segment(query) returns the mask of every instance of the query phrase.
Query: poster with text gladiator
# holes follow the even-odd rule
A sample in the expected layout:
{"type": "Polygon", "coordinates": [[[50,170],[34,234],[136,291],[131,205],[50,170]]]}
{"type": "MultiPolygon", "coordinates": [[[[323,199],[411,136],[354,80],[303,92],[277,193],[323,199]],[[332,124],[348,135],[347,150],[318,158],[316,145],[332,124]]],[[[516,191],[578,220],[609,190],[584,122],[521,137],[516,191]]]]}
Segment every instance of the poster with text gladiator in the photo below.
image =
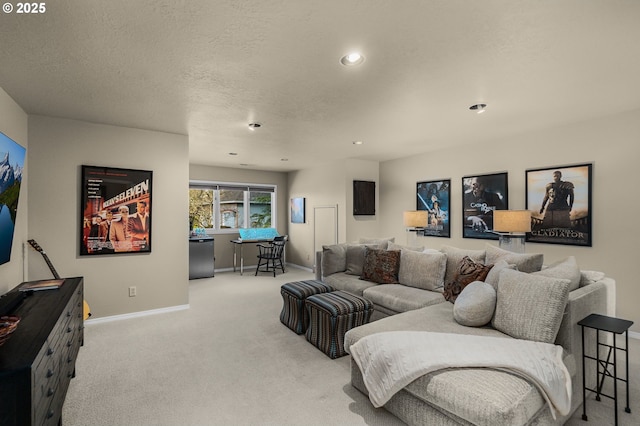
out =
{"type": "Polygon", "coordinates": [[[531,232],[526,234],[526,242],[533,242],[585,246],[592,247],[592,221],[591,198],[592,164],[576,165],[526,170],[526,208],[531,212],[532,220],[531,232]]]}
{"type": "Polygon", "coordinates": [[[80,232],[80,255],[151,253],[152,172],[149,171],[82,165],[82,182],[80,232]]]}

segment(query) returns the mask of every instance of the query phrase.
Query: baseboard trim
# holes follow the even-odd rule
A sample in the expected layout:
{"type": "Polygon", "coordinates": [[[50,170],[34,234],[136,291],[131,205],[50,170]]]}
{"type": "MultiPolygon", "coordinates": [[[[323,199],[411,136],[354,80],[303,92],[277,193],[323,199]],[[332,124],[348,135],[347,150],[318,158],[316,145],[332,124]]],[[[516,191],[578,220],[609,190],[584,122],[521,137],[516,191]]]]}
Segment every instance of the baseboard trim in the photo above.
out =
{"type": "Polygon", "coordinates": [[[184,305],[180,305],[164,308],[136,312],[125,314],[111,316],[92,319],[88,319],[84,321],[85,326],[103,323],[116,321],[147,316],[172,312],[184,310],[189,309],[189,303],[184,305]]]}
{"type": "Polygon", "coordinates": [[[628,331],[628,333],[629,337],[635,339],[639,339],[640,341],[640,332],[638,332],[628,331]]]}

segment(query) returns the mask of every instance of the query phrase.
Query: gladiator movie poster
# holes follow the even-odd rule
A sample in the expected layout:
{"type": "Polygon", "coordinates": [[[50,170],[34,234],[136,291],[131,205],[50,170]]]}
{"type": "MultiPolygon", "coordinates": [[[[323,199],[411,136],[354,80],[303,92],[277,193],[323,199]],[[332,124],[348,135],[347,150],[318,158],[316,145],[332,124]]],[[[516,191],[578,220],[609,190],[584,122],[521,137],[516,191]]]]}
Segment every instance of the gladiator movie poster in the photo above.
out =
{"type": "Polygon", "coordinates": [[[124,254],[129,253],[151,253],[152,171],[123,169],[82,165],[82,180],[80,240],[80,255],[124,254]]]}
{"type": "Polygon", "coordinates": [[[526,205],[532,216],[532,231],[526,235],[526,241],[531,242],[549,243],[584,246],[592,247],[591,184],[592,164],[567,166],[530,170],[526,170],[526,205]]]}
{"type": "Polygon", "coordinates": [[[427,223],[421,234],[425,236],[445,237],[450,238],[450,179],[445,180],[422,182],[417,182],[417,210],[427,210],[427,223]]]}
{"type": "Polygon", "coordinates": [[[504,210],[508,209],[508,177],[507,173],[497,173],[495,174],[468,176],[462,178],[463,206],[463,238],[473,238],[499,240],[499,235],[493,231],[493,212],[496,210],[504,210]]]}

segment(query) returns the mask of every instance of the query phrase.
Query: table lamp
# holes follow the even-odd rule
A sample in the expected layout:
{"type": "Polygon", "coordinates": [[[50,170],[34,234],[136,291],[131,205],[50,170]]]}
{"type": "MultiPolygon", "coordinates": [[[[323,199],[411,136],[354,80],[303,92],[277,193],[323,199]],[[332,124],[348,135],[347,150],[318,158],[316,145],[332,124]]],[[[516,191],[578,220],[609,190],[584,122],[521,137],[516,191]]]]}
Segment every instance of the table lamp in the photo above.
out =
{"type": "Polygon", "coordinates": [[[427,224],[428,215],[426,210],[416,210],[414,211],[407,211],[403,212],[403,218],[404,224],[406,228],[407,234],[407,245],[416,238],[419,231],[423,230],[427,224]],[[412,239],[411,235],[412,231],[414,233],[415,233],[412,239]]]}
{"type": "Polygon", "coordinates": [[[525,233],[531,231],[531,212],[527,210],[495,210],[493,213],[493,231],[499,232],[499,247],[517,253],[525,253],[525,233]]]}

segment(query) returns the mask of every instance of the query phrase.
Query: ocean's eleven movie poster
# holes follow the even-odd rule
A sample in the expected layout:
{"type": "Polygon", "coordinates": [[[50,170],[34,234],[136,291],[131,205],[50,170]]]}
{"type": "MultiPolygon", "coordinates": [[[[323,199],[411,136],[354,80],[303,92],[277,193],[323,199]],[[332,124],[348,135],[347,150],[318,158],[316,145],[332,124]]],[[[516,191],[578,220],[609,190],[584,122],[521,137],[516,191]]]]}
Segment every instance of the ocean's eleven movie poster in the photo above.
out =
{"type": "Polygon", "coordinates": [[[82,184],[80,244],[80,255],[88,255],[151,252],[152,172],[148,171],[91,166],[82,166],[82,184]]]}

